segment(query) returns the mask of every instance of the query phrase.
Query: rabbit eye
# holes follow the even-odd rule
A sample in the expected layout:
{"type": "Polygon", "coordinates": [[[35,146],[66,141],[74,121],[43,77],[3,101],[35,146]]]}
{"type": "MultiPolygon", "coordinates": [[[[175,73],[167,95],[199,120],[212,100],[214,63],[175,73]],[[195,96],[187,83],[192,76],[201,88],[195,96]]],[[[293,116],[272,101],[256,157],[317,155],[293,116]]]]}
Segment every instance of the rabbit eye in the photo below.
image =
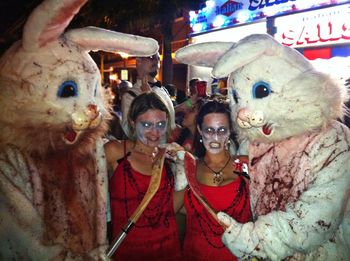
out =
{"type": "Polygon", "coordinates": [[[77,84],[73,81],[66,81],[62,83],[58,90],[57,96],[63,98],[65,98],[74,97],[78,95],[78,91],[77,84]]]}
{"type": "Polygon", "coordinates": [[[254,84],[252,89],[253,95],[253,97],[259,99],[269,96],[271,92],[272,92],[268,83],[261,81],[254,84]]]}

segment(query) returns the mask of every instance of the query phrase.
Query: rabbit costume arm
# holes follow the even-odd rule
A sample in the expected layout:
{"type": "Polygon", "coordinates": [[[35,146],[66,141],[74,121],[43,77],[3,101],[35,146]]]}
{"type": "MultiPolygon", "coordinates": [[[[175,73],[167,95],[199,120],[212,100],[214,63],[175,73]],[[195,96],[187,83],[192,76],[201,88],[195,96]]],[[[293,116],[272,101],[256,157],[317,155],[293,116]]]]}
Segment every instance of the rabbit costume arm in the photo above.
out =
{"type": "Polygon", "coordinates": [[[41,200],[34,198],[33,184],[37,189],[40,185],[40,180],[30,175],[37,170],[33,167],[32,163],[28,162],[17,148],[10,146],[0,153],[0,203],[1,212],[0,231],[1,235],[11,234],[12,238],[6,242],[2,242],[0,250],[2,260],[9,260],[14,256],[18,257],[23,256],[29,257],[31,260],[38,259],[38,260],[51,259],[62,254],[63,248],[57,245],[53,246],[47,246],[43,245],[40,236],[43,232],[44,225],[41,218],[41,214],[37,208],[41,200]]]}
{"type": "MultiPolygon", "coordinates": [[[[0,250],[1,256],[4,260],[8,260],[14,257],[18,258],[25,257],[31,260],[76,260],[75,253],[70,252],[61,244],[50,245],[43,241],[42,236],[45,230],[45,225],[42,218],[43,213],[42,204],[43,206],[42,189],[42,185],[39,173],[34,164],[29,157],[24,155],[14,146],[8,146],[0,153],[0,203],[1,210],[0,235],[11,235],[11,237],[1,244],[0,250]]],[[[100,140],[96,149],[96,155],[100,155],[98,161],[98,165],[100,170],[96,180],[102,185],[106,173],[104,159],[102,141],[100,140]]],[[[85,254],[85,258],[89,257],[95,260],[102,260],[106,259],[105,254],[108,245],[102,245],[85,254]]],[[[103,222],[105,213],[106,193],[106,189],[101,189],[100,200],[100,206],[99,206],[101,218],[98,222],[103,222]]],[[[98,242],[104,242],[105,235],[101,232],[98,242]]]]}
{"type": "Polygon", "coordinates": [[[338,125],[337,129],[331,129],[322,135],[309,154],[310,160],[310,176],[314,175],[307,190],[303,192],[297,202],[287,205],[286,211],[273,211],[265,215],[258,216],[256,221],[244,224],[240,224],[222,212],[217,215],[221,220],[230,226],[223,235],[223,241],[233,254],[242,258],[250,256],[279,260],[297,253],[302,256],[304,254],[313,260],[346,260],[349,252],[344,244],[347,236],[338,230],[340,223],[349,219],[350,206],[348,202],[350,194],[350,177],[347,169],[342,166],[350,166],[350,159],[347,154],[349,151],[350,141],[349,133],[345,128],[338,125]]]}

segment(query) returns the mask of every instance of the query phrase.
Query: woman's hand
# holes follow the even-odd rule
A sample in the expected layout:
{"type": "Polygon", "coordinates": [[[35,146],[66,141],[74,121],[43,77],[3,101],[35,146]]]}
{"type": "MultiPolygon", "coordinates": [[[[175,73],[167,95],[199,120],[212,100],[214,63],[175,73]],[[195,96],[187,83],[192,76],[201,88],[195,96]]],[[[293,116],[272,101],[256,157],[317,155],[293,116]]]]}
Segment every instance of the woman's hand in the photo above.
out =
{"type": "Polygon", "coordinates": [[[176,162],[177,160],[177,152],[182,151],[184,151],[184,148],[178,144],[174,142],[170,143],[168,143],[160,145],[159,147],[161,148],[165,148],[166,151],[165,156],[167,158],[172,160],[176,162]]]}
{"type": "Polygon", "coordinates": [[[186,188],[188,184],[186,176],[185,169],[184,159],[185,151],[183,147],[178,144],[174,142],[173,143],[162,145],[165,147],[166,151],[166,157],[174,161],[172,165],[172,169],[174,176],[174,190],[176,191],[180,191],[186,188]]]}

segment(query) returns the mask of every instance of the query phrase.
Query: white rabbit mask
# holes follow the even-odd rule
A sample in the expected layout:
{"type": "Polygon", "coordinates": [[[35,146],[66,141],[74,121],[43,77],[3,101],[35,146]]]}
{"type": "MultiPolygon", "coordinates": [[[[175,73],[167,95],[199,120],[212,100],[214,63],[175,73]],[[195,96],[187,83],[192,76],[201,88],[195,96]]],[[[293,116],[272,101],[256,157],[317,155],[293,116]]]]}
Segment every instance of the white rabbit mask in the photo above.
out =
{"type": "Polygon", "coordinates": [[[293,49],[280,44],[270,36],[265,34],[256,34],[243,38],[238,43],[216,42],[204,43],[187,46],[177,51],[176,58],[179,62],[195,65],[213,67],[212,75],[217,78],[229,76],[228,85],[233,120],[237,121],[238,131],[242,138],[247,138],[252,142],[257,141],[272,142],[307,132],[325,126],[331,120],[342,116],[344,111],[343,104],[347,97],[346,89],[335,84],[327,75],[317,72],[312,66],[300,53],[293,49]]]}
{"type": "Polygon", "coordinates": [[[91,50],[100,50],[114,52],[121,51],[136,56],[150,56],[158,51],[158,43],[153,39],[120,33],[92,27],[71,30],[63,34],[64,30],[74,16],[87,0],[50,0],[44,2],[35,9],[28,19],[24,28],[22,41],[15,43],[0,60],[0,104],[3,112],[0,117],[0,124],[3,128],[0,137],[0,143],[10,143],[26,150],[37,150],[45,151],[49,148],[58,149],[63,149],[68,146],[73,147],[85,141],[90,141],[105,131],[107,125],[104,119],[109,117],[100,81],[100,74],[97,66],[88,53],[91,50]]]}

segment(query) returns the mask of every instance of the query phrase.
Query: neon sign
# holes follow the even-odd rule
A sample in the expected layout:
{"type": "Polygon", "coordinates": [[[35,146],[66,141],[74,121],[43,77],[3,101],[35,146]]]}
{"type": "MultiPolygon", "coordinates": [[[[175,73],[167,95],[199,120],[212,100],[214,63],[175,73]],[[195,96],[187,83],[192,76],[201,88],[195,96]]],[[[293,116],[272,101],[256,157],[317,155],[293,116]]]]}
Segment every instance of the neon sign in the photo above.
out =
{"type": "Polygon", "coordinates": [[[273,1],[267,0],[251,0],[250,3],[248,10],[255,11],[257,9],[261,9],[265,7],[274,6],[272,5],[277,5],[293,1],[294,2],[297,0],[271,0],[273,1]]]}
{"type": "Polygon", "coordinates": [[[243,8],[243,4],[230,0],[226,2],[221,6],[216,6],[216,9],[215,14],[218,15],[222,14],[223,15],[230,16],[235,12],[238,10],[240,10],[243,8]]]}
{"type": "Polygon", "coordinates": [[[300,11],[333,5],[346,3],[350,3],[350,0],[214,0],[208,0],[206,3],[206,7],[196,11],[192,11],[189,13],[190,17],[190,25],[193,31],[192,34],[201,33],[216,29],[235,26],[235,25],[249,23],[263,19],[267,17],[278,16],[300,11]]]}

